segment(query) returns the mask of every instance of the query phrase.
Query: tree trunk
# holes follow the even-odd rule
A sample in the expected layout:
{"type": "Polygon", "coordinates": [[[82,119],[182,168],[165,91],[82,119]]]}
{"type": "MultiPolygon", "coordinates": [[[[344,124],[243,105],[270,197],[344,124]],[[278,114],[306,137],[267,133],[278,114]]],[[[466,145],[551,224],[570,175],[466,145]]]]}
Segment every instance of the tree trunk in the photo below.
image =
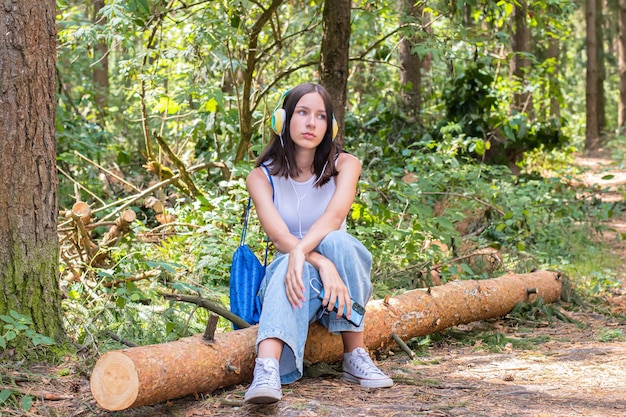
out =
{"type": "Polygon", "coordinates": [[[259,37],[264,26],[271,18],[281,4],[283,0],[272,0],[271,5],[263,11],[250,30],[245,59],[245,67],[243,71],[243,90],[241,94],[241,99],[239,107],[239,116],[240,138],[238,143],[234,163],[242,162],[248,153],[253,132],[252,127],[252,112],[253,106],[251,100],[253,95],[254,79],[254,75],[257,70],[259,37]]]}
{"type": "Polygon", "coordinates": [[[603,8],[604,0],[596,0],[596,23],[595,27],[597,63],[597,77],[596,81],[597,85],[597,116],[598,132],[600,140],[599,146],[602,144],[606,131],[606,102],[604,86],[606,77],[606,73],[604,47],[604,19],[603,8]]]}
{"type": "Polygon", "coordinates": [[[56,338],[63,337],[58,276],[58,240],[56,228],[58,212],[57,191],[55,119],[56,0],[6,0],[0,8],[0,111],[0,171],[2,175],[0,182],[0,285],[0,315],[12,310],[31,317],[37,332],[56,338]]]}
{"type": "Polygon", "coordinates": [[[553,59],[555,63],[554,66],[554,71],[549,73],[549,86],[550,96],[549,117],[560,118],[561,114],[559,99],[562,95],[560,90],[559,79],[560,60],[559,39],[554,37],[549,37],[547,55],[549,59],[553,59]]]}
{"type": "MultiPolygon", "coordinates": [[[[213,344],[204,343],[201,335],[181,339],[174,342],[107,352],[97,361],[91,376],[91,391],[98,404],[104,409],[115,411],[181,397],[196,393],[211,392],[220,388],[251,381],[254,366],[257,325],[249,328],[216,335],[213,344]]],[[[509,275],[494,279],[477,281],[458,281],[425,290],[413,290],[386,300],[377,300],[368,302],[364,338],[366,347],[371,350],[386,351],[394,347],[393,333],[405,341],[417,336],[423,336],[459,324],[503,316],[510,312],[517,303],[529,301],[540,295],[546,303],[556,302],[561,294],[561,280],[558,272],[538,271],[530,274],[509,275]]],[[[341,358],[343,350],[340,336],[331,334],[318,323],[310,327],[304,358],[312,362],[334,362],[341,358]]]]}
{"type": "Polygon", "coordinates": [[[626,0],[620,0],[619,5],[619,40],[618,44],[619,70],[619,95],[620,99],[618,105],[618,127],[623,133],[626,122],[626,0]]]}
{"type": "MultiPolygon", "coordinates": [[[[101,114],[106,111],[108,103],[109,84],[108,67],[108,48],[106,42],[102,41],[94,46],[95,51],[94,58],[97,63],[93,69],[93,78],[95,86],[95,101],[98,108],[98,112],[101,114]]],[[[106,23],[106,19],[98,15],[99,11],[103,8],[105,4],[104,0],[94,0],[93,3],[94,10],[92,19],[95,24],[104,26],[106,23]]]]}
{"type": "Polygon", "coordinates": [[[598,82],[597,42],[596,33],[596,1],[602,0],[586,0],[586,24],[587,28],[586,33],[587,60],[586,83],[586,128],[585,151],[588,152],[595,150],[599,147],[600,139],[600,135],[597,116],[598,110],[598,82]]]}
{"type": "Polygon", "coordinates": [[[513,56],[510,65],[511,78],[519,84],[515,89],[513,100],[512,110],[526,113],[531,119],[533,114],[532,97],[531,93],[525,88],[527,73],[530,70],[531,62],[527,56],[530,52],[530,32],[527,22],[527,6],[526,1],[515,2],[513,13],[513,35],[511,38],[511,48],[513,56]]]}
{"type": "Polygon", "coordinates": [[[323,33],[320,53],[321,63],[321,83],[331,94],[333,101],[333,109],[334,115],[339,125],[339,129],[336,140],[339,144],[343,146],[344,117],[347,100],[348,61],[351,30],[350,14],[351,10],[351,0],[326,0],[324,4],[323,17],[323,33]]]}
{"type": "MultiPolygon", "coordinates": [[[[414,26],[405,28],[404,33],[400,40],[399,47],[400,83],[402,85],[401,98],[401,105],[410,120],[414,120],[419,116],[421,107],[421,75],[422,63],[418,54],[413,52],[413,48],[419,42],[418,37],[413,34],[419,29],[414,26]]],[[[400,16],[400,24],[403,25],[408,21],[417,22],[421,21],[421,17],[422,11],[420,7],[415,6],[413,0],[397,0],[397,6],[400,16]]]]}

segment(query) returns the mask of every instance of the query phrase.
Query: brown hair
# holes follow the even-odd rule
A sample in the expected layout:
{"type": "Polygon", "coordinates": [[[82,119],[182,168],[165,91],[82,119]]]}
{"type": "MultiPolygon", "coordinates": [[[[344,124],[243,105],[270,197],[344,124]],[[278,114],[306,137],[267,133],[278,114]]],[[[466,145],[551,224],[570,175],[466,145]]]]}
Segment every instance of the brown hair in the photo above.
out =
{"type": "Polygon", "coordinates": [[[272,131],[272,137],[270,143],[262,152],[255,162],[257,167],[266,162],[271,160],[270,174],[276,176],[295,177],[299,174],[295,159],[295,147],[290,135],[288,126],[296,106],[302,96],[314,92],[319,93],[324,102],[328,122],[328,126],[323,139],[316,149],[314,158],[313,167],[315,175],[319,180],[315,182],[318,187],[328,182],[330,178],[338,174],[335,164],[336,156],[343,151],[333,140],[332,128],[333,112],[331,96],[323,86],[313,83],[305,83],[297,86],[288,91],[284,96],[282,106],[286,113],[285,128],[282,134],[277,134],[272,131]]]}

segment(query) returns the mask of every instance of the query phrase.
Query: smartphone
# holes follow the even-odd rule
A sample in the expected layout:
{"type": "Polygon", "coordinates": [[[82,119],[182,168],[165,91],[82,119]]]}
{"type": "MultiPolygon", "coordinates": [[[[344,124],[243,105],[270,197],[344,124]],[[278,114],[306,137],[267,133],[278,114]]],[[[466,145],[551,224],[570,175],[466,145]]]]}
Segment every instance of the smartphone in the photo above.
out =
{"type": "MultiPolygon", "coordinates": [[[[363,306],[351,299],[352,303],[352,311],[350,319],[347,319],[346,315],[347,311],[347,306],[344,306],[344,312],[343,317],[349,322],[355,326],[360,326],[363,320],[366,310],[363,306]]],[[[338,302],[337,300],[333,308],[333,311],[338,312],[338,302]]],[[[323,288],[319,294],[319,298],[322,299],[324,298],[324,290],[323,288]]]]}

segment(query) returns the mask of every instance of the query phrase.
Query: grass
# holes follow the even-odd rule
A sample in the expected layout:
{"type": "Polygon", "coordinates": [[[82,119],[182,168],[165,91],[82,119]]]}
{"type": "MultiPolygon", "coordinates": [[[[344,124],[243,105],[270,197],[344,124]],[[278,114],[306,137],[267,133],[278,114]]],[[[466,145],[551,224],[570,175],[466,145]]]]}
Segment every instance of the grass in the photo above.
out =
{"type": "Polygon", "coordinates": [[[621,342],[626,341],[626,336],[621,329],[604,328],[600,331],[600,335],[598,336],[598,340],[602,342],[621,342]]]}

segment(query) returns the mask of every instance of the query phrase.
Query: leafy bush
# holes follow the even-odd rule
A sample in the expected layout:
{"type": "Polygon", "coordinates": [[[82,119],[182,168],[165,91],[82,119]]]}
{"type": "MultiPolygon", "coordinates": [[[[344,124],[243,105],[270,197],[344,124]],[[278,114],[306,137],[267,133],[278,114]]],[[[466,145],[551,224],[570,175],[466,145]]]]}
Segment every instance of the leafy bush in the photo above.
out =
{"type": "Polygon", "coordinates": [[[0,320],[4,323],[2,327],[4,333],[0,333],[0,345],[5,351],[15,346],[22,345],[16,343],[21,339],[26,339],[32,346],[47,345],[51,345],[55,344],[54,340],[33,330],[34,324],[31,318],[10,309],[9,315],[0,315],[0,320]]]}

